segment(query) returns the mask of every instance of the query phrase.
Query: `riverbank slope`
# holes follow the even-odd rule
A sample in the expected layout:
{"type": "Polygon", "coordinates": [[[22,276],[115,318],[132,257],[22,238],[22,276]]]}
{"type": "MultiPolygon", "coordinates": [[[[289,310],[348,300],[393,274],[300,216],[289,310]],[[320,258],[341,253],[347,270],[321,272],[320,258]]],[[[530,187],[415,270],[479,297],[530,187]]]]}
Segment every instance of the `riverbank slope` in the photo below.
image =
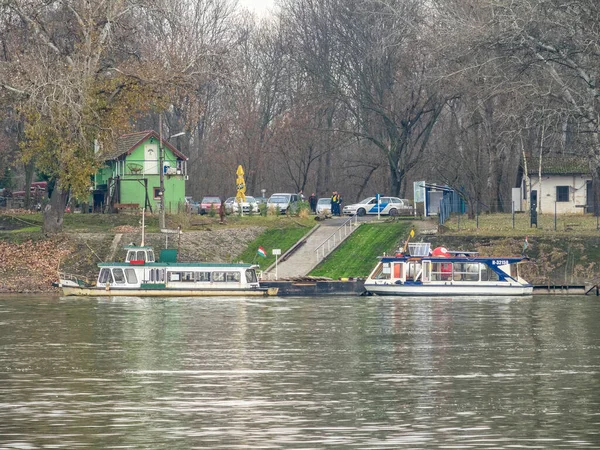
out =
{"type": "MultiPolygon", "coordinates": [[[[89,232],[71,231],[55,236],[44,236],[40,233],[24,233],[17,236],[6,234],[0,235],[0,292],[37,292],[58,293],[58,289],[51,285],[56,282],[58,269],[95,280],[98,262],[124,258],[123,246],[132,242],[140,243],[139,227],[131,225],[120,225],[109,230],[89,232]]],[[[535,285],[593,285],[598,283],[600,268],[600,236],[569,233],[549,233],[542,236],[529,236],[526,254],[533,261],[523,266],[523,277],[535,285]]],[[[256,257],[247,249],[255,247],[261,236],[269,230],[269,226],[260,226],[259,220],[248,224],[241,224],[231,227],[205,226],[200,230],[186,231],[180,235],[167,235],[159,233],[147,233],[145,242],[160,250],[168,243],[169,247],[179,247],[179,260],[184,261],[203,261],[226,262],[238,261],[243,255],[266,268],[268,261],[256,257]]],[[[430,242],[432,247],[443,246],[455,250],[479,251],[482,256],[508,256],[519,255],[523,250],[524,237],[479,235],[462,233],[438,234],[420,233],[417,225],[417,236],[412,240],[430,242]]],[[[401,241],[390,244],[390,250],[401,245],[401,241]]],[[[342,257],[333,266],[345,265],[342,257]]],[[[353,277],[365,277],[366,273],[356,273],[353,277]]],[[[355,247],[363,244],[354,242],[355,247]]],[[[335,251],[330,258],[336,258],[335,251]]],[[[323,277],[329,274],[318,273],[323,277]]]]}

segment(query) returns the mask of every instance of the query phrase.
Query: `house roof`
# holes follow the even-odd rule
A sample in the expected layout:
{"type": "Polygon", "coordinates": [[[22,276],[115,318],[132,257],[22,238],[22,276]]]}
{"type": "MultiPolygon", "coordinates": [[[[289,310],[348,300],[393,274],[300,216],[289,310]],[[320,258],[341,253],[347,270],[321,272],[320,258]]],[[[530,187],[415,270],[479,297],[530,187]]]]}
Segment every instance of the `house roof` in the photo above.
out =
{"type": "MultiPolygon", "coordinates": [[[[124,155],[129,155],[138,146],[143,142],[151,138],[154,138],[160,141],[160,137],[156,131],[152,130],[147,130],[139,132],[131,133],[123,135],[117,140],[116,148],[112,151],[103,153],[104,160],[112,160],[117,159],[124,155]]],[[[178,158],[184,160],[188,160],[187,156],[180,152],[168,142],[164,138],[162,141],[162,146],[167,148],[178,158]]]]}
{"type": "MultiPolygon", "coordinates": [[[[589,163],[587,159],[580,156],[566,155],[546,155],[542,157],[542,174],[549,175],[565,175],[582,174],[589,175],[590,173],[589,163]]],[[[539,164],[540,158],[529,156],[527,159],[527,167],[528,175],[534,175],[539,173],[539,164]]]]}

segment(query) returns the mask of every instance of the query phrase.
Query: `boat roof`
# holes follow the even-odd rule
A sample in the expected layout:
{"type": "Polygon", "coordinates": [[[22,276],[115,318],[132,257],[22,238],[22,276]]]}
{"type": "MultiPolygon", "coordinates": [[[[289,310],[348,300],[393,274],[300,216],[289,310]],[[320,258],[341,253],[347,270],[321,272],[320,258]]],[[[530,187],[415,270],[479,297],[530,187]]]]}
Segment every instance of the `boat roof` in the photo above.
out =
{"type": "Polygon", "coordinates": [[[496,265],[503,265],[497,263],[500,261],[507,262],[503,264],[513,264],[522,261],[527,261],[530,259],[526,256],[496,257],[485,257],[477,256],[477,252],[457,252],[450,256],[418,256],[404,255],[384,256],[380,257],[382,262],[407,261],[421,261],[425,260],[435,262],[479,262],[496,265]],[[475,256],[470,255],[467,253],[474,253],[475,256]]]}
{"type": "Polygon", "coordinates": [[[126,250],[134,250],[132,249],[139,250],[150,250],[154,251],[153,247],[151,246],[139,246],[135,244],[131,243],[133,244],[129,244],[123,247],[126,250]]]}
{"type": "Polygon", "coordinates": [[[143,264],[132,264],[128,262],[104,262],[98,263],[98,267],[158,267],[185,268],[189,269],[192,268],[215,268],[219,269],[234,268],[248,268],[259,267],[255,264],[245,263],[221,263],[199,262],[146,262],[143,264]]]}

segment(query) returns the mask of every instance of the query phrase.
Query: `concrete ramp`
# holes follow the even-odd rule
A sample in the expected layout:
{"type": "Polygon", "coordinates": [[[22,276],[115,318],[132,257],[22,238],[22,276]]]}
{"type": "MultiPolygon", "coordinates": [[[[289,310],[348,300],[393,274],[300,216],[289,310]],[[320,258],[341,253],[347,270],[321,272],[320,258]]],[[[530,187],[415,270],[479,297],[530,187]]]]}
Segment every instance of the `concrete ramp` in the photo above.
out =
{"type": "Polygon", "coordinates": [[[264,277],[270,280],[279,279],[291,279],[305,276],[326,256],[337,247],[357,228],[360,223],[356,217],[343,217],[324,220],[306,236],[280,258],[277,265],[277,271],[274,264],[265,271],[264,277]],[[316,250],[319,249],[318,256],[316,250]]]}

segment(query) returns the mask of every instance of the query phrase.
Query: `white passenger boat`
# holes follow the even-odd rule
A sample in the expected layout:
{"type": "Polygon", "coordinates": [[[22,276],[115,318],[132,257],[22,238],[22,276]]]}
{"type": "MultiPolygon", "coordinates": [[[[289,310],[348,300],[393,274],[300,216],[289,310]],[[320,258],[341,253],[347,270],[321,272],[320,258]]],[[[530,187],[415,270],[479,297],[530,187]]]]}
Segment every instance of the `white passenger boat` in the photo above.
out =
{"type": "Polygon", "coordinates": [[[451,251],[442,246],[430,251],[430,243],[408,243],[408,252],[400,251],[393,256],[382,257],[365,282],[364,287],[368,293],[380,295],[419,296],[523,296],[532,294],[533,286],[519,276],[519,264],[529,260],[525,257],[480,257],[477,252],[451,251]]]}
{"type": "Polygon", "coordinates": [[[155,261],[155,255],[152,247],[131,245],[126,247],[127,253],[125,262],[98,263],[100,270],[97,280],[94,284],[88,283],[81,277],[59,272],[59,284],[65,296],[140,296],[149,297],[218,296],[254,296],[277,295],[277,288],[264,288],[260,286],[256,273],[257,265],[238,263],[212,263],[196,262],[190,263],[176,262],[176,250],[161,251],[159,261],[155,261]]]}

